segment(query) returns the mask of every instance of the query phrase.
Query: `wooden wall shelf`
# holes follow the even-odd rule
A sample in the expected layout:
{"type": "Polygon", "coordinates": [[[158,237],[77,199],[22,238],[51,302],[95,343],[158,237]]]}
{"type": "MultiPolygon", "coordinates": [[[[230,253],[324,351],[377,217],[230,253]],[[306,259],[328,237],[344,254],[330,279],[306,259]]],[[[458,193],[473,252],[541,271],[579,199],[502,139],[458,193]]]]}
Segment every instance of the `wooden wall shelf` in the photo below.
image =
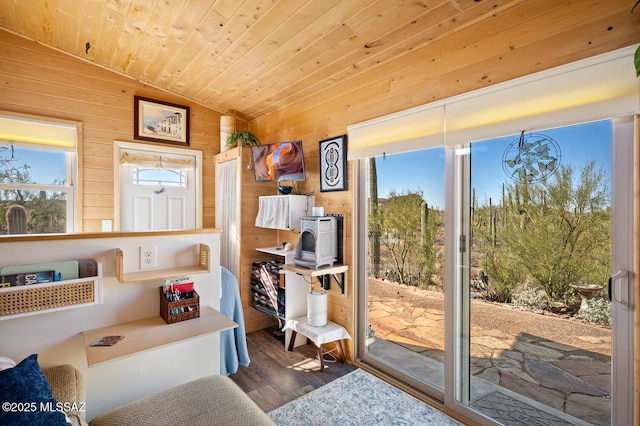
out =
{"type": "Polygon", "coordinates": [[[316,277],[331,274],[345,273],[349,269],[348,265],[336,264],[330,266],[320,267],[316,269],[312,269],[299,266],[292,264],[286,264],[283,268],[289,271],[294,272],[297,274],[310,277],[316,277]]]}
{"type": "Polygon", "coordinates": [[[102,363],[171,344],[209,334],[237,327],[236,323],[211,307],[203,306],[200,313],[200,317],[172,324],[168,324],[159,316],[123,323],[82,332],[87,360],[89,367],[102,363]],[[91,346],[91,344],[103,336],[119,335],[126,336],[121,341],[112,346],[91,346]]]}
{"type": "Polygon", "coordinates": [[[330,267],[325,266],[315,269],[311,269],[295,265],[296,264],[285,264],[283,268],[288,271],[293,272],[299,275],[310,277],[318,277],[324,290],[329,290],[329,284],[328,276],[333,276],[335,281],[337,282],[341,289],[341,294],[346,295],[346,273],[349,269],[348,265],[336,264],[330,267]]]}
{"type": "Polygon", "coordinates": [[[200,243],[199,246],[199,264],[190,266],[178,267],[162,269],[146,270],[142,270],[131,272],[124,272],[124,254],[122,250],[118,248],[116,250],[116,276],[119,282],[124,283],[175,277],[179,276],[206,273],[210,272],[210,248],[205,244],[200,243]]]}

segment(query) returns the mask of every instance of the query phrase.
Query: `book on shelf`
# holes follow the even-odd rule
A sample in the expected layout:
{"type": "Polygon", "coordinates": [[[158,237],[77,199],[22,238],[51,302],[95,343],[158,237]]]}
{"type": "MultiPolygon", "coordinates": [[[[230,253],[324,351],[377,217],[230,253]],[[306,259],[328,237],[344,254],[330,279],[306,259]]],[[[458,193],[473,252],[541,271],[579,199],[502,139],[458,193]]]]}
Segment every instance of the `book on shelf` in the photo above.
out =
{"type": "Polygon", "coordinates": [[[79,260],[25,265],[16,265],[0,267],[0,288],[7,287],[21,286],[35,284],[58,281],[63,281],[81,278],[96,277],[98,274],[98,262],[94,259],[83,259],[79,260]]]}
{"type": "Polygon", "coordinates": [[[55,271],[51,270],[47,271],[43,271],[23,273],[4,275],[0,276],[0,287],[9,287],[30,285],[55,281],[55,271]]]}
{"type": "Polygon", "coordinates": [[[4,266],[0,269],[0,275],[5,276],[54,270],[55,272],[54,277],[54,281],[62,281],[76,279],[78,278],[78,263],[75,259],[71,261],[47,262],[46,263],[28,264],[4,266]]]}
{"type": "Polygon", "coordinates": [[[97,265],[97,261],[94,259],[83,259],[78,261],[78,277],[81,278],[94,277],[98,275],[97,265]]]}

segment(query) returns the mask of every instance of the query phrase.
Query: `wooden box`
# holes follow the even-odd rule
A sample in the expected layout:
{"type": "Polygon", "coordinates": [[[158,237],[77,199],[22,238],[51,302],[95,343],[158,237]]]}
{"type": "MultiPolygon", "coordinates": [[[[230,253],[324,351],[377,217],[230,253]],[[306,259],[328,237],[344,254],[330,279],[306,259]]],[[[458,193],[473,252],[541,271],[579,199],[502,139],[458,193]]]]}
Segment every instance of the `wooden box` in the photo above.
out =
{"type": "Polygon", "coordinates": [[[162,287],[159,287],[160,299],[160,315],[167,324],[170,324],[195,318],[198,318],[200,315],[199,296],[195,290],[193,292],[194,297],[192,298],[173,301],[167,301],[164,293],[162,287]]]}

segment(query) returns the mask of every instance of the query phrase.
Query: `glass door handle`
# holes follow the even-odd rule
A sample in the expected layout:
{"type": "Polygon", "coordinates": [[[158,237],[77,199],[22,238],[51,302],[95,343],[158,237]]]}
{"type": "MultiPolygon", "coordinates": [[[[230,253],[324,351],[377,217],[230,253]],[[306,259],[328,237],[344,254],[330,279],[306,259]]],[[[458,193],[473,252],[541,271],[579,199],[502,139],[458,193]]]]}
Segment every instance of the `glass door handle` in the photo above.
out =
{"type": "Polygon", "coordinates": [[[608,295],[610,301],[615,301],[622,304],[628,305],[629,299],[628,283],[629,271],[625,270],[620,270],[615,274],[608,278],[608,295]],[[626,285],[622,286],[622,280],[626,285]]]}

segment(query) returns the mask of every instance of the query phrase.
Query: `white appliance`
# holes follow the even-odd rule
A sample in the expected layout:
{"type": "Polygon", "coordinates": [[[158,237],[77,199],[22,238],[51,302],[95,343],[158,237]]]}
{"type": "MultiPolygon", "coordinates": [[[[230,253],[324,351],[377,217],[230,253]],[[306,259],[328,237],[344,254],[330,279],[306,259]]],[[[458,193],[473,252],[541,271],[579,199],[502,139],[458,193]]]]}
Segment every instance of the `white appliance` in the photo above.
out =
{"type": "Polygon", "coordinates": [[[332,266],[337,259],[338,249],[336,218],[331,216],[319,216],[317,217],[302,217],[300,226],[301,232],[295,255],[293,261],[296,265],[312,269],[317,269],[322,266],[332,266]]]}
{"type": "Polygon", "coordinates": [[[327,312],[327,293],[323,291],[311,291],[308,293],[307,306],[307,323],[312,326],[316,326],[320,327],[324,326],[328,323],[327,312]]]}

